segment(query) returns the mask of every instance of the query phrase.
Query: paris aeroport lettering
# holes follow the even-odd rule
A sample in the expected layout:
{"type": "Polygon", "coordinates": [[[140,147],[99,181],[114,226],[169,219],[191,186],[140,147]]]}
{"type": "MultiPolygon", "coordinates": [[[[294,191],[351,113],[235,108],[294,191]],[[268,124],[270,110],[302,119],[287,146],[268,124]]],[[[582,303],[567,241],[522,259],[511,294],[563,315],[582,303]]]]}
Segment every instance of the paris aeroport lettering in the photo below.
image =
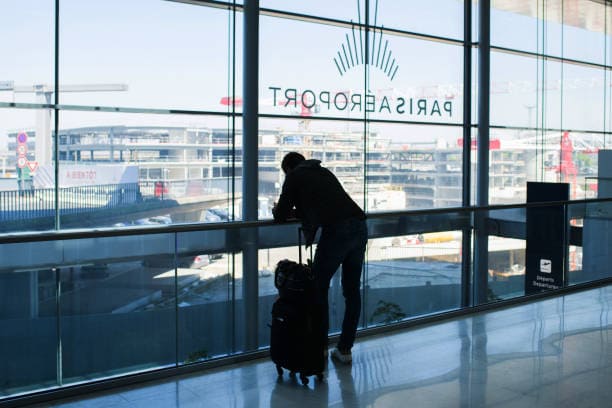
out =
{"type": "Polygon", "coordinates": [[[403,97],[390,98],[386,96],[377,96],[371,93],[361,94],[363,93],[321,91],[317,92],[307,89],[299,93],[297,88],[270,87],[267,88],[273,92],[273,106],[292,107],[303,107],[307,109],[324,108],[328,110],[349,111],[376,113],[401,114],[424,116],[452,117],[452,101],[445,100],[403,97]]]}

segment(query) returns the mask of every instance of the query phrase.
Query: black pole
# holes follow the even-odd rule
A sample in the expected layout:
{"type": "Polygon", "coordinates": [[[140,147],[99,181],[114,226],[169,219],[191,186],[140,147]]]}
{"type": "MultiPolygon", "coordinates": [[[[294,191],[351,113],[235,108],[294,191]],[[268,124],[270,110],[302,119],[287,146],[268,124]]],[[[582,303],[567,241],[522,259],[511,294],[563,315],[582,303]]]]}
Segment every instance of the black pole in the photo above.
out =
{"type": "MultiPolygon", "coordinates": [[[[487,206],[489,199],[488,195],[489,181],[489,133],[490,117],[489,113],[490,103],[490,0],[480,0],[479,5],[479,51],[478,58],[479,62],[478,73],[478,156],[476,198],[477,206],[487,206]]],[[[475,270],[474,283],[474,304],[482,304],[487,302],[488,277],[488,235],[486,229],[486,221],[489,213],[483,211],[475,214],[475,235],[474,266],[475,270]]]]}
{"type": "MultiPolygon", "coordinates": [[[[258,217],[258,75],[259,20],[259,0],[244,0],[244,59],[243,82],[243,127],[242,160],[242,217],[244,221],[256,221],[258,217]]],[[[243,246],[243,257],[242,268],[244,313],[245,319],[245,349],[250,351],[258,348],[258,274],[257,229],[248,229],[244,237],[243,246]]]]}
{"type": "MultiPolygon", "coordinates": [[[[464,40],[463,49],[464,53],[463,58],[464,61],[463,82],[463,166],[462,205],[466,207],[471,205],[471,132],[472,112],[471,108],[472,100],[472,28],[472,1],[464,1],[464,40]]],[[[462,232],[462,280],[461,307],[467,307],[471,305],[471,291],[472,287],[471,280],[471,256],[472,228],[464,228],[462,232]]]]}

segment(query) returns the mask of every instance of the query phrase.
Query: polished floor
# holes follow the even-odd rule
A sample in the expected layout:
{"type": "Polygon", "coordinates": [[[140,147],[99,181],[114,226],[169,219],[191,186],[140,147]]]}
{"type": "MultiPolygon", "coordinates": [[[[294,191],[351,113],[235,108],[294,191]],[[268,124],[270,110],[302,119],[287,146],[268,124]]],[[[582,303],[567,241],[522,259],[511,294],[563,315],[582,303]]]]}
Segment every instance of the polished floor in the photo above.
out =
{"type": "Polygon", "coordinates": [[[337,365],[330,361],[326,380],[303,386],[285,376],[278,381],[274,365],[266,359],[165,380],[40,406],[69,407],[205,407],[209,408],[294,407],[464,407],[612,407],[612,285],[502,310],[473,315],[434,325],[359,340],[354,349],[353,365],[337,365]]]}

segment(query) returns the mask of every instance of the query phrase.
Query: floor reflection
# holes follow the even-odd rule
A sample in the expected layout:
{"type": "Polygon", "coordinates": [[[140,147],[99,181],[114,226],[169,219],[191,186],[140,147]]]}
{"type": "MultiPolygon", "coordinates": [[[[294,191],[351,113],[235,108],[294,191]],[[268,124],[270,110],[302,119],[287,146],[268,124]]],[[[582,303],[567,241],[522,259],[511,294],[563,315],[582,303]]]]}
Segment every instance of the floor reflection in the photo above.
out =
{"type": "Polygon", "coordinates": [[[599,407],[610,406],[612,395],[612,320],[610,313],[612,290],[612,286],[456,319],[438,324],[361,339],[355,344],[353,365],[338,365],[330,360],[324,382],[311,380],[306,387],[286,375],[277,380],[276,367],[267,359],[256,361],[162,381],[54,404],[61,407],[188,407],[271,407],[275,408],[314,407],[437,407],[599,407]]]}

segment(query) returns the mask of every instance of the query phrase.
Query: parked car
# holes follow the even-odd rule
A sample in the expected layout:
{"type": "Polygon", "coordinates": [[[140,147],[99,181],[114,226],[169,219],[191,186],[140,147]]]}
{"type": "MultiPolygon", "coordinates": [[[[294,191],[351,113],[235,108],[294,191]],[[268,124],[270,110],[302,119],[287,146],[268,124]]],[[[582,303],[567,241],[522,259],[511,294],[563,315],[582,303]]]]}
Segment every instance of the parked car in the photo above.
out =
{"type": "Polygon", "coordinates": [[[206,254],[201,254],[203,255],[197,255],[194,257],[189,261],[189,265],[187,267],[192,269],[196,269],[204,267],[210,264],[211,263],[210,256],[206,254]]]}
{"type": "Polygon", "coordinates": [[[229,214],[227,210],[220,208],[210,208],[205,211],[203,218],[203,222],[224,222],[229,220],[229,214]]]}
{"type": "Polygon", "coordinates": [[[161,216],[157,216],[149,217],[148,220],[153,223],[165,225],[172,224],[172,220],[170,216],[171,215],[159,215],[161,216]]]}

